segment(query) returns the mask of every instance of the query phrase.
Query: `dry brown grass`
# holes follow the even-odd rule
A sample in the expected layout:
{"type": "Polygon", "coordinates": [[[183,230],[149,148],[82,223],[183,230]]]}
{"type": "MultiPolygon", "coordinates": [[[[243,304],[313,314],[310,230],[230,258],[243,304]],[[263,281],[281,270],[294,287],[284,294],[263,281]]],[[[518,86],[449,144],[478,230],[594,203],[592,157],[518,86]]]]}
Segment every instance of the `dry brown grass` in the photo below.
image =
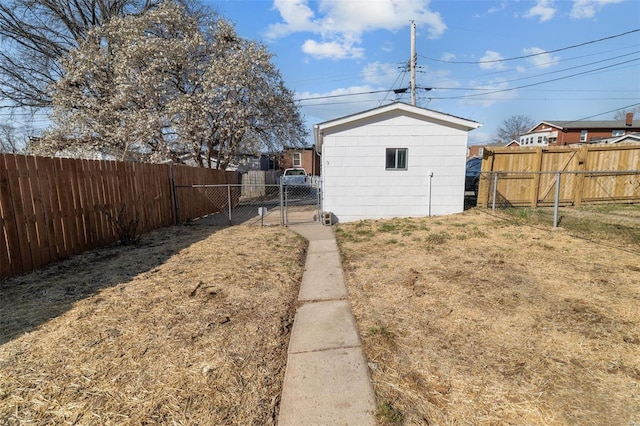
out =
{"type": "Polygon", "coordinates": [[[611,242],[603,244],[571,236],[567,231],[527,226],[506,216],[496,217],[474,209],[460,215],[434,218],[367,221],[339,225],[337,231],[351,302],[359,325],[374,384],[381,423],[447,425],[527,424],[640,425],[640,247],[613,248],[611,242]]]}
{"type": "Polygon", "coordinates": [[[1,282],[2,308],[0,315],[0,424],[202,424],[271,424],[275,422],[286,361],[286,353],[303,266],[305,243],[299,236],[281,228],[238,227],[221,229],[204,226],[181,226],[161,230],[145,236],[141,247],[111,247],[86,253],[36,272],[1,282]]]}

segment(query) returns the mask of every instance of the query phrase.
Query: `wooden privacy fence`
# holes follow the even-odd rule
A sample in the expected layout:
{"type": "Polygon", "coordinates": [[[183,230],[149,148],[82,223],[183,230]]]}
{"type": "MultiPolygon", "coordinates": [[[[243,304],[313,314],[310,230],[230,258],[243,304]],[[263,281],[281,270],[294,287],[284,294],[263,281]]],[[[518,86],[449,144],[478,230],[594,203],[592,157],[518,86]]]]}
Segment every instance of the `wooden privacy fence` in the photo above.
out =
{"type": "Polygon", "coordinates": [[[197,182],[209,184],[238,182],[237,173],[180,166],[125,162],[70,159],[0,154],[0,277],[6,277],[30,271],[51,262],[117,241],[118,235],[109,216],[116,217],[120,214],[128,220],[137,220],[141,233],[176,223],[176,211],[181,210],[191,218],[215,212],[215,207],[204,197],[176,202],[173,185],[197,182]]]}
{"type": "Polygon", "coordinates": [[[484,150],[481,176],[479,185],[477,205],[481,207],[498,204],[504,206],[527,206],[534,207],[554,204],[556,197],[561,205],[578,205],[590,203],[640,202],[640,144],[621,144],[619,145],[585,145],[577,147],[570,146],[538,148],[497,148],[484,150]]]}
{"type": "Polygon", "coordinates": [[[263,196],[265,196],[268,186],[273,186],[279,184],[279,178],[283,172],[274,170],[262,171],[252,170],[242,175],[242,181],[241,196],[249,198],[263,196]]]}

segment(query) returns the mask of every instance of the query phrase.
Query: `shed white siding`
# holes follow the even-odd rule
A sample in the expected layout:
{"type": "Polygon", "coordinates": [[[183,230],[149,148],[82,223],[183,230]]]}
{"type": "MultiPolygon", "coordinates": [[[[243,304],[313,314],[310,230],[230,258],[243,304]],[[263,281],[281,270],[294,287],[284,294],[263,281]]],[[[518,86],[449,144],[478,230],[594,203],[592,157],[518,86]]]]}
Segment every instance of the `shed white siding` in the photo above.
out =
{"type": "Polygon", "coordinates": [[[352,123],[347,122],[333,128],[325,128],[322,137],[323,197],[323,209],[332,213],[342,222],[376,218],[411,217],[457,213],[464,210],[464,183],[468,128],[451,127],[439,122],[428,121],[423,117],[392,110],[383,114],[352,123]],[[386,148],[407,148],[407,170],[386,170],[386,148]]]}

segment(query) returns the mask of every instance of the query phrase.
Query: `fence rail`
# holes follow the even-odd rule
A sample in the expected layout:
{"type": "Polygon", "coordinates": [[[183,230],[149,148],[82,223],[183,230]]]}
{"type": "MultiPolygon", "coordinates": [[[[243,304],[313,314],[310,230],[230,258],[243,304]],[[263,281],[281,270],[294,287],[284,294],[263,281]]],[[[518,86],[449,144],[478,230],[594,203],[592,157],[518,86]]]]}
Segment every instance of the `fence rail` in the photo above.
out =
{"type": "Polygon", "coordinates": [[[118,235],[109,216],[114,217],[124,211],[127,217],[138,221],[143,232],[175,224],[177,210],[190,215],[206,215],[211,207],[205,197],[195,197],[177,205],[172,184],[213,184],[238,182],[238,173],[179,166],[124,162],[52,158],[6,154],[0,154],[0,278],[27,272],[54,261],[117,241],[118,235]]]}
{"type": "Polygon", "coordinates": [[[538,193],[535,206],[553,206],[555,211],[554,218],[554,226],[557,225],[557,216],[558,208],[564,206],[578,206],[582,204],[625,203],[640,203],[640,170],[621,170],[619,171],[574,171],[552,172],[511,172],[507,171],[483,173],[483,177],[487,182],[487,203],[493,209],[499,208],[531,206],[531,201],[527,194],[529,187],[537,181],[544,184],[538,184],[538,193]],[[524,194],[519,199],[517,194],[524,194]],[[589,193],[589,197],[584,196],[589,193]]]}
{"type": "MultiPolygon", "coordinates": [[[[194,196],[207,198],[214,208],[206,218],[201,218],[203,223],[214,225],[236,225],[246,223],[260,225],[288,225],[318,221],[321,213],[321,191],[319,183],[315,186],[288,186],[269,184],[256,184],[248,183],[243,180],[242,184],[195,185],[175,187],[177,199],[190,198],[194,196]]],[[[180,221],[188,221],[196,218],[180,215],[180,221]]]]}
{"type": "Polygon", "coordinates": [[[558,195],[561,204],[578,206],[582,204],[628,202],[640,202],[640,144],[624,144],[611,146],[554,147],[550,148],[496,149],[487,149],[484,153],[478,193],[477,205],[485,208],[493,204],[534,207],[555,204],[555,189],[561,191],[558,195]],[[560,172],[562,185],[555,185],[560,172]]]}

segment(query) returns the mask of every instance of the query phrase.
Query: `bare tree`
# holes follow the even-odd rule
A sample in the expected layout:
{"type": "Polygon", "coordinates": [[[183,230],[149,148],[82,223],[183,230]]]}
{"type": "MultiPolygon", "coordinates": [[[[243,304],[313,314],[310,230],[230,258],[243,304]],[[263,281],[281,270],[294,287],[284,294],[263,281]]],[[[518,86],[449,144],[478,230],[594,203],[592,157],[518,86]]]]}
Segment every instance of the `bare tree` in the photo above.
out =
{"type": "Polygon", "coordinates": [[[88,31],[109,21],[113,18],[143,11],[156,4],[161,0],[3,0],[0,4],[0,79],[0,97],[10,101],[14,107],[45,108],[50,106],[51,100],[48,88],[64,74],[59,61],[85,39],[88,31]]]}
{"type": "Polygon", "coordinates": [[[633,113],[634,115],[634,119],[637,119],[640,115],[640,105],[639,105],[629,109],[622,109],[615,112],[613,119],[616,120],[625,120],[626,118],[627,113],[633,113]]]}
{"type": "Polygon", "coordinates": [[[496,140],[507,143],[513,140],[518,140],[520,135],[530,130],[536,123],[529,116],[523,115],[513,115],[503,120],[501,124],[497,129],[495,135],[496,140]]]}
{"type": "Polygon", "coordinates": [[[12,125],[6,124],[0,124],[0,153],[15,153],[19,151],[17,142],[15,134],[15,130],[12,125]]]}
{"type": "Polygon", "coordinates": [[[27,142],[28,135],[31,130],[28,126],[17,127],[12,124],[4,123],[0,125],[0,153],[24,153],[28,144],[27,142]]]}

